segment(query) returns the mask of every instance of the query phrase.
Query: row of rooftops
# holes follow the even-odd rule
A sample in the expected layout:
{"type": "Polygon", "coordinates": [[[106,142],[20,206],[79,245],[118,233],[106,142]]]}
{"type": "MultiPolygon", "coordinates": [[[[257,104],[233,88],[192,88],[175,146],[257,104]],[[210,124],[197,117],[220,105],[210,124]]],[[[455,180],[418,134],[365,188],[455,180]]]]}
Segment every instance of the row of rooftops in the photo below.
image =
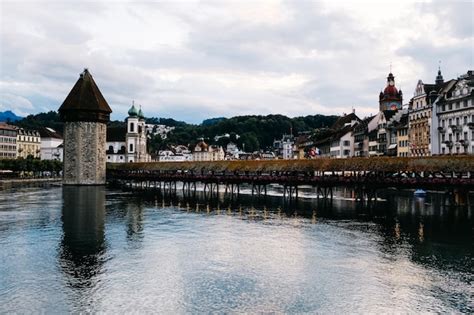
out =
{"type": "Polygon", "coordinates": [[[50,128],[46,127],[39,128],[38,130],[34,130],[26,129],[16,126],[10,125],[6,123],[2,122],[0,122],[0,129],[3,130],[15,131],[16,135],[32,136],[46,138],[54,138],[61,139],[63,138],[61,134],[54,130],[50,128]]]}

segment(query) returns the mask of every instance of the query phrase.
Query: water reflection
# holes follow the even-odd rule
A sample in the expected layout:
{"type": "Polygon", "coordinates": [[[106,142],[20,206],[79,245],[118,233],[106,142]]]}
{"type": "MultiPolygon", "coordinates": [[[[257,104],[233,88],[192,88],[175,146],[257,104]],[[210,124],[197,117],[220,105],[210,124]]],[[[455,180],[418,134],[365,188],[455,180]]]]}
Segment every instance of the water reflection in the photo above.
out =
{"type": "Polygon", "coordinates": [[[95,283],[95,279],[100,272],[105,259],[105,237],[104,230],[105,208],[105,187],[93,186],[89,187],[85,186],[63,186],[63,203],[62,212],[63,234],[60,249],[60,265],[69,286],[76,288],[91,287],[95,283]]]}

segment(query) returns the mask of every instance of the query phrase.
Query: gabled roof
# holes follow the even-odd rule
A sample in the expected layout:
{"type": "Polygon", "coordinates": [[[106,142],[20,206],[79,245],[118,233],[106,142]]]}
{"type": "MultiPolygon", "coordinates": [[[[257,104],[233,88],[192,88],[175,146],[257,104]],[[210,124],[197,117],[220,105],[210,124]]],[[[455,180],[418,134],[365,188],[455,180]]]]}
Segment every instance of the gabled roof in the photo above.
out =
{"type": "Polygon", "coordinates": [[[344,115],[338,118],[331,128],[335,130],[337,130],[342,128],[346,125],[344,124],[350,123],[354,120],[360,121],[360,120],[355,113],[349,113],[351,114],[344,115]]]}
{"type": "Polygon", "coordinates": [[[48,127],[43,127],[38,130],[41,138],[48,138],[63,139],[62,135],[53,129],[48,127]]]}
{"type": "Polygon", "coordinates": [[[354,132],[366,132],[368,127],[368,123],[376,116],[369,116],[371,117],[366,117],[358,124],[354,127],[354,132]]]}
{"type": "Polygon", "coordinates": [[[112,111],[96,84],[92,76],[86,68],[83,73],[80,74],[80,77],[58,110],[63,120],[69,121],[72,120],[76,120],[73,115],[78,115],[87,120],[87,113],[92,114],[91,120],[103,120],[106,115],[108,121],[108,116],[112,111]],[[94,117],[94,113],[100,113],[104,116],[94,117]]]}

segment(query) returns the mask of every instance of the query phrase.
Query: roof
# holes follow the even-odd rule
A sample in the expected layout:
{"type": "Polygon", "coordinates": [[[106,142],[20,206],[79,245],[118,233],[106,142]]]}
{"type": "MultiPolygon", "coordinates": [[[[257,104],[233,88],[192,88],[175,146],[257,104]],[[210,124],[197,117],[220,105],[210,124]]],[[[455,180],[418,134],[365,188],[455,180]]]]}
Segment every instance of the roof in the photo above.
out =
{"type": "Polygon", "coordinates": [[[351,121],[355,120],[360,121],[360,120],[355,113],[349,113],[351,114],[340,116],[332,126],[331,128],[335,130],[337,130],[341,128],[343,128],[346,123],[351,123],[351,121]]]}
{"type": "Polygon", "coordinates": [[[53,129],[48,127],[43,127],[38,130],[41,137],[42,138],[50,138],[63,139],[62,135],[53,129]]]}
{"type": "Polygon", "coordinates": [[[106,141],[109,142],[124,142],[126,139],[126,126],[124,125],[125,126],[107,127],[106,137],[106,141]]]}
{"type": "Polygon", "coordinates": [[[109,116],[112,111],[96,84],[92,76],[86,68],[83,73],[81,73],[78,80],[58,110],[63,120],[68,121],[109,121],[109,116]]]}
{"type": "Polygon", "coordinates": [[[395,113],[398,111],[394,110],[383,110],[383,113],[385,117],[386,121],[389,121],[392,116],[396,114],[395,113]]]}
{"type": "Polygon", "coordinates": [[[354,127],[354,132],[363,132],[367,131],[368,123],[376,116],[369,116],[371,117],[366,117],[358,124],[354,127]]]}
{"type": "Polygon", "coordinates": [[[17,129],[16,130],[15,126],[10,125],[3,122],[0,122],[0,129],[7,130],[12,130],[16,131],[17,129]]]}

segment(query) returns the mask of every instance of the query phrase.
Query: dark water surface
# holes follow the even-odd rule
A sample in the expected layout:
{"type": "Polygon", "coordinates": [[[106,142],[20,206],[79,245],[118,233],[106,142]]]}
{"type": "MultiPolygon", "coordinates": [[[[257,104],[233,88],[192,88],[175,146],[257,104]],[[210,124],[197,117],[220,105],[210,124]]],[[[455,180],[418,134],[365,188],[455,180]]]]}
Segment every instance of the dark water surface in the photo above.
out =
{"type": "Polygon", "coordinates": [[[101,187],[69,187],[43,186],[4,189],[0,194],[0,313],[127,312],[193,313],[212,312],[360,313],[413,312],[474,312],[474,274],[472,196],[471,206],[459,207],[443,206],[440,194],[429,194],[425,199],[414,199],[411,192],[385,191],[375,206],[361,206],[346,197],[351,193],[340,190],[332,203],[314,199],[305,199],[289,205],[276,195],[265,200],[245,196],[233,201],[225,199],[207,201],[199,195],[194,198],[134,195],[101,187]]]}

